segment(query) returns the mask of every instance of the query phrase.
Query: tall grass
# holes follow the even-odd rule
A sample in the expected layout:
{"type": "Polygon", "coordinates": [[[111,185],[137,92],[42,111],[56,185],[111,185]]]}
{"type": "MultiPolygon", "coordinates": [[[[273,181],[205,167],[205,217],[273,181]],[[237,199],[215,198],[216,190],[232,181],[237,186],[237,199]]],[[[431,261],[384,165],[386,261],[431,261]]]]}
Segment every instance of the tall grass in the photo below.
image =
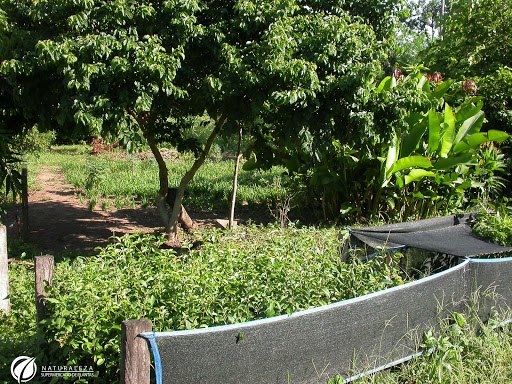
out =
{"type": "MultiPolygon", "coordinates": [[[[356,380],[356,384],[452,384],[508,384],[512,382],[512,327],[510,323],[496,327],[502,320],[512,318],[512,311],[507,314],[493,318],[489,321],[484,323],[475,314],[468,316],[455,312],[450,319],[443,323],[440,330],[436,332],[430,331],[425,334],[421,347],[426,353],[390,371],[382,372],[356,380]]],[[[343,383],[342,379],[338,378],[333,380],[329,384],[343,383]]]]}

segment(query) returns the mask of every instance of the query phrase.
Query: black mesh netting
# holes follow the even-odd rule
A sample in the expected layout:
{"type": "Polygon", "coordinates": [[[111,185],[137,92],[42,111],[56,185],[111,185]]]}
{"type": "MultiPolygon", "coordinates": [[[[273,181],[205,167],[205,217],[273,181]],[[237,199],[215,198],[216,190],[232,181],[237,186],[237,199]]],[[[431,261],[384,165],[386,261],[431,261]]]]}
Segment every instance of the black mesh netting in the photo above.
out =
{"type": "MultiPolygon", "coordinates": [[[[499,259],[466,259],[458,265],[440,273],[407,284],[357,298],[285,316],[239,324],[188,331],[150,333],[142,335],[152,342],[157,383],[251,384],[294,383],[325,383],[336,375],[340,375],[350,381],[359,374],[397,364],[416,356],[423,333],[454,312],[464,312],[471,306],[476,306],[480,317],[485,321],[495,311],[505,313],[512,302],[512,258],[499,259]]],[[[512,250],[488,243],[471,234],[470,227],[471,215],[460,215],[400,224],[354,230],[352,234],[382,244],[391,242],[443,253],[464,256],[475,256],[512,250]]]]}
{"type": "Polygon", "coordinates": [[[392,248],[402,245],[434,252],[464,257],[470,257],[508,252],[512,252],[512,247],[504,247],[488,242],[472,233],[471,224],[475,214],[462,214],[402,223],[373,227],[352,229],[351,234],[361,241],[373,248],[392,248]]]}

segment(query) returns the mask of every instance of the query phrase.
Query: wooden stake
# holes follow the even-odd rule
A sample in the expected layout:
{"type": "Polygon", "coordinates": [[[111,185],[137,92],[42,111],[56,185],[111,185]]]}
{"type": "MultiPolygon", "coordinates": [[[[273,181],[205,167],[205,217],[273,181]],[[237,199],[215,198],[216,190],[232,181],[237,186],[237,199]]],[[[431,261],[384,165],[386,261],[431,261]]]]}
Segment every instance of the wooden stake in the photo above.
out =
{"type": "Polygon", "coordinates": [[[0,311],[5,311],[5,313],[9,313],[10,311],[9,282],[8,275],[7,241],[6,226],[0,226],[0,311]]]}
{"type": "Polygon", "coordinates": [[[29,233],[29,216],[28,193],[28,174],[27,167],[25,164],[22,169],[22,236],[24,240],[27,240],[29,233]]]}
{"type": "Polygon", "coordinates": [[[47,309],[44,300],[49,294],[45,290],[45,285],[52,285],[52,282],[54,274],[54,257],[49,255],[43,256],[35,256],[35,297],[37,316],[37,322],[39,322],[47,316],[47,309]]]}
{"type": "Polygon", "coordinates": [[[141,333],[152,331],[152,325],[150,321],[146,319],[137,319],[139,320],[122,321],[121,348],[121,371],[120,384],[150,384],[150,356],[147,341],[137,336],[141,333]]]}
{"type": "Polygon", "coordinates": [[[243,134],[242,127],[240,127],[239,132],[239,138],[238,143],[237,154],[233,179],[233,183],[232,196],[230,208],[229,227],[230,229],[234,229],[234,215],[236,199],[237,189],[237,181],[238,177],[240,160],[242,156],[241,151],[242,136],[243,134]]]}

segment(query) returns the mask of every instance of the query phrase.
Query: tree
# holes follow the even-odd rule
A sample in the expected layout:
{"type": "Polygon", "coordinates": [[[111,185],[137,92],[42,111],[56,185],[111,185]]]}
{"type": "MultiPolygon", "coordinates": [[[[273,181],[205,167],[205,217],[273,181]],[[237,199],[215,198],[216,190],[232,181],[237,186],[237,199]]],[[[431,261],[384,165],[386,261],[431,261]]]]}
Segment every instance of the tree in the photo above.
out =
{"type": "MultiPolygon", "coordinates": [[[[296,144],[296,139],[310,129],[324,130],[327,136],[334,117],[346,119],[348,127],[351,108],[356,109],[357,93],[364,94],[364,88],[378,72],[384,55],[383,44],[377,41],[371,28],[359,18],[352,19],[339,5],[345,3],[325,1],[309,2],[306,6],[303,1],[288,0],[284,1],[211,1],[196,15],[203,34],[188,43],[179,83],[183,88],[187,88],[190,98],[182,101],[189,106],[204,108],[217,123],[211,135],[216,135],[221,132],[237,134],[241,125],[253,139],[253,150],[257,157],[257,164],[250,162],[246,166],[268,167],[286,157],[285,149],[296,144]]],[[[193,167],[181,182],[174,206],[178,205],[185,185],[195,172],[193,167]]],[[[176,223],[175,217],[170,221],[176,223]]]]}
{"type": "Polygon", "coordinates": [[[441,39],[435,40],[422,56],[422,61],[434,71],[440,71],[446,76],[459,80],[473,79],[478,87],[478,93],[488,99],[487,117],[490,122],[489,126],[512,132],[512,71],[511,67],[512,57],[512,0],[482,0],[466,1],[458,0],[452,2],[450,12],[442,21],[443,34],[441,39]]]}
{"type": "Polygon", "coordinates": [[[199,7],[194,0],[174,2],[115,1],[109,2],[88,0],[78,1],[7,1],[2,1],[2,8],[14,27],[10,37],[11,45],[1,65],[1,72],[17,92],[15,100],[22,110],[25,124],[32,124],[36,115],[39,126],[57,125],[61,133],[70,127],[76,132],[116,136],[128,147],[144,135],[159,165],[160,187],[156,205],[169,231],[165,199],[168,191],[167,170],[166,165],[157,147],[156,137],[167,129],[172,130],[166,134],[178,144],[185,144],[180,131],[165,123],[171,111],[173,102],[184,96],[185,92],[173,83],[183,60],[184,45],[195,32],[194,13],[199,7]]]}
{"type": "Polygon", "coordinates": [[[111,2],[92,0],[23,1],[3,0],[4,11],[16,24],[19,31],[30,35],[31,39],[17,44],[11,51],[18,52],[2,62],[2,70],[11,85],[18,88],[22,97],[19,101],[24,114],[43,109],[44,98],[33,104],[29,99],[44,90],[50,93],[45,122],[104,135],[110,133],[128,145],[139,136],[145,136],[159,165],[160,185],[157,203],[168,233],[175,234],[185,188],[205,160],[215,137],[221,133],[235,133],[242,124],[254,138],[260,164],[270,165],[278,152],[266,149],[274,147],[282,149],[296,143],[290,138],[306,136],[309,131],[318,131],[327,139],[334,119],[341,119],[353,136],[363,118],[357,104],[364,101],[364,90],[379,70],[384,50],[368,23],[373,23],[381,36],[388,34],[396,2],[389,0],[374,8],[374,0],[356,5],[342,1],[261,0],[255,1],[229,0],[153,2],[116,0],[111,2]],[[166,199],[168,192],[167,168],[158,150],[158,142],[165,139],[197,151],[196,162],[183,177],[177,190],[171,217],[167,218],[166,199]],[[206,110],[215,123],[209,137],[202,148],[184,138],[181,123],[184,116],[201,114],[206,110]],[[44,89],[43,73],[49,74],[50,86],[44,89]],[[352,19],[344,7],[354,14],[352,19]],[[31,88],[39,91],[27,93],[31,88]]]}

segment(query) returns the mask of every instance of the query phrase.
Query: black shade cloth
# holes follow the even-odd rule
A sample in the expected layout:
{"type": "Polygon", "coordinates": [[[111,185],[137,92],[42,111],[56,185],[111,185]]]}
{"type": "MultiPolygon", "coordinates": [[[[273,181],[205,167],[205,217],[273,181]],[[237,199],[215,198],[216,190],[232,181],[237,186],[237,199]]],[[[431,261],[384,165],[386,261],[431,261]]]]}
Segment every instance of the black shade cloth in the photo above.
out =
{"type": "MultiPolygon", "coordinates": [[[[153,354],[157,384],[179,383],[218,384],[238,384],[283,383],[310,384],[324,382],[340,374],[346,384],[361,376],[407,361],[421,353],[417,349],[423,333],[454,312],[466,313],[468,307],[477,308],[481,319],[485,321],[494,313],[506,314],[512,304],[512,258],[496,259],[471,259],[466,257],[460,264],[440,273],[406,284],[364,296],[284,316],[238,324],[186,331],[150,332],[140,335],[149,341],[153,354]]],[[[485,242],[471,233],[472,213],[370,228],[354,229],[351,234],[374,245],[387,246],[402,245],[459,256],[474,256],[512,251],[512,249],[485,242]]]]}
{"type": "Polygon", "coordinates": [[[355,380],[358,376],[404,362],[418,355],[418,346],[423,333],[454,312],[465,313],[469,307],[478,308],[479,315],[485,322],[493,312],[505,313],[512,303],[512,258],[500,259],[466,259],[460,264],[441,273],[393,288],[353,299],[284,316],[238,324],[187,331],[153,332],[142,334],[151,344],[154,357],[157,384],[289,384],[304,384],[323,383],[337,375],[341,375],[346,383],[355,380]]]}
{"type": "Polygon", "coordinates": [[[512,247],[504,247],[486,241],[472,233],[471,226],[476,213],[467,214],[453,215],[430,219],[373,227],[352,229],[351,234],[373,248],[394,248],[400,246],[406,246],[450,255],[471,257],[508,252],[512,252],[512,247]]]}

